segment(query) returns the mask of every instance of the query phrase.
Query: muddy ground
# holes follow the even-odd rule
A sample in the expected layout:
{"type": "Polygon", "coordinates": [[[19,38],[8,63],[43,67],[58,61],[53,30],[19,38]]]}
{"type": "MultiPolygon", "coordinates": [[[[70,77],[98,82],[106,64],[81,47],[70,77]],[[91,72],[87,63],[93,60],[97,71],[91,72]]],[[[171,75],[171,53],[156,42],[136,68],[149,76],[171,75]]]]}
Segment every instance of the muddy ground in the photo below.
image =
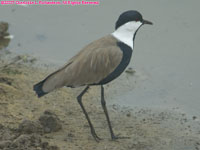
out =
{"type": "Polygon", "coordinates": [[[32,89],[33,85],[42,79],[53,70],[43,67],[39,68],[32,65],[35,60],[26,56],[17,56],[6,61],[1,58],[0,65],[0,149],[5,150],[86,150],[200,150],[200,127],[199,116],[188,117],[187,114],[178,112],[176,109],[172,110],[154,110],[146,108],[126,108],[116,105],[108,106],[108,108],[114,131],[118,135],[131,138],[111,141],[110,136],[106,120],[100,104],[100,91],[99,87],[92,87],[83,99],[84,104],[91,118],[97,133],[103,139],[98,143],[92,138],[88,124],[76,100],[76,96],[80,89],[63,88],[38,99],[32,89]]]}

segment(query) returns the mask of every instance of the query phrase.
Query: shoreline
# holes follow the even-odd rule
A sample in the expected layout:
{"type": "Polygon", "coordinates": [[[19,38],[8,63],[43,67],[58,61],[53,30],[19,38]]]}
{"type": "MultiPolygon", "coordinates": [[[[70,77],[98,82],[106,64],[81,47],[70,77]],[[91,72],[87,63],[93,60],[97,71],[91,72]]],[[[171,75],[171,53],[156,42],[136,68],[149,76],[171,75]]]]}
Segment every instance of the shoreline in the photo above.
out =
{"type": "MultiPolygon", "coordinates": [[[[112,105],[108,106],[108,109],[115,134],[119,134],[121,136],[129,136],[131,139],[119,140],[116,142],[111,141],[106,120],[100,104],[100,95],[98,87],[91,88],[88,93],[84,96],[83,101],[85,107],[88,112],[95,127],[97,134],[103,139],[97,144],[92,137],[86,120],[76,100],[76,94],[78,93],[78,89],[63,88],[53,92],[44,97],[38,99],[32,89],[33,84],[37,82],[51,72],[51,69],[37,68],[31,62],[32,59],[26,59],[22,56],[18,56],[19,60],[13,63],[8,63],[5,61],[1,61],[0,76],[0,124],[3,126],[0,131],[0,135],[5,138],[2,134],[6,132],[11,132],[11,136],[16,135],[11,130],[18,130],[20,125],[26,120],[33,122],[37,122],[44,112],[48,110],[52,111],[57,116],[61,122],[62,127],[59,131],[42,134],[36,130],[30,133],[26,133],[24,130],[16,133],[21,135],[22,137],[27,136],[27,140],[25,145],[30,143],[29,138],[30,137],[38,139],[48,142],[48,145],[55,145],[52,150],[56,150],[58,148],[62,150],[69,149],[75,150],[84,149],[102,150],[103,147],[110,150],[119,149],[125,150],[128,149],[141,149],[168,150],[173,145],[176,150],[181,148],[188,147],[192,149],[199,148],[198,142],[200,134],[199,124],[199,117],[187,118],[187,114],[178,113],[177,111],[172,112],[164,110],[155,110],[144,108],[128,108],[117,105],[112,105]]],[[[17,148],[21,150],[25,149],[23,144],[19,144],[17,148]]],[[[10,139],[8,140],[12,143],[17,140],[10,139]]],[[[5,141],[0,138],[0,144],[5,141]]],[[[13,58],[9,58],[9,62],[12,62],[13,58]]],[[[51,149],[51,146],[47,146],[46,149],[51,149]]]]}

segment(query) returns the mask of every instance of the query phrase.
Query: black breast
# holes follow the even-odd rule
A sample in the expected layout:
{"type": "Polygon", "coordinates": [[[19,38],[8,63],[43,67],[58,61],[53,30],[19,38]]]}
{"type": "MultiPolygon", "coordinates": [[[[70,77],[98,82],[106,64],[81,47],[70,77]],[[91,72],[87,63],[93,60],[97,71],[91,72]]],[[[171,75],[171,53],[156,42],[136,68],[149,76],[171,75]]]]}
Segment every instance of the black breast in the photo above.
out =
{"type": "Polygon", "coordinates": [[[130,47],[125,44],[121,42],[118,42],[117,44],[120,49],[122,50],[123,54],[123,55],[122,59],[120,63],[114,71],[105,78],[98,83],[97,85],[102,85],[107,83],[115,79],[116,78],[125,70],[129,63],[132,55],[132,51],[131,47],[130,47]]]}

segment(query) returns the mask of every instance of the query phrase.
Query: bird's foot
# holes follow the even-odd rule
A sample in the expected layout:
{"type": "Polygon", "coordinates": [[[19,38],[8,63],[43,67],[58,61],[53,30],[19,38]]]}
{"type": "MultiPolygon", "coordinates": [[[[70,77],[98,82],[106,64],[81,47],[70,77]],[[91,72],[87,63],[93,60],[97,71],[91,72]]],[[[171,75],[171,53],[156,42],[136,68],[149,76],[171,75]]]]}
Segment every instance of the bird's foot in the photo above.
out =
{"type": "Polygon", "coordinates": [[[111,139],[114,141],[120,139],[130,139],[130,137],[122,137],[118,135],[119,136],[115,136],[114,133],[112,136],[111,134],[111,139]]]}
{"type": "Polygon", "coordinates": [[[96,130],[91,130],[91,133],[96,142],[98,142],[102,139],[98,137],[95,131],[96,130]]]}

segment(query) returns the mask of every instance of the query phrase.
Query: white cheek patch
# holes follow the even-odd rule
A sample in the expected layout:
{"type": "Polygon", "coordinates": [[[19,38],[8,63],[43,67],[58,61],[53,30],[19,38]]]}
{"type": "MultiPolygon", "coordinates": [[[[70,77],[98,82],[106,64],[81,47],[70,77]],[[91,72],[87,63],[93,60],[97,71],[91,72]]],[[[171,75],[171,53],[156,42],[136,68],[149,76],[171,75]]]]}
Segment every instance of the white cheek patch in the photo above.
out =
{"type": "Polygon", "coordinates": [[[135,33],[142,24],[143,23],[139,21],[135,22],[137,21],[132,21],[130,22],[129,22],[121,26],[115,31],[112,34],[113,36],[122,42],[126,44],[132,48],[133,50],[133,37],[135,33]]]}
{"type": "Polygon", "coordinates": [[[131,31],[135,32],[142,24],[140,21],[135,22],[137,21],[131,21],[133,22],[129,22],[124,25],[126,29],[127,28],[130,32],[131,31]]]}

